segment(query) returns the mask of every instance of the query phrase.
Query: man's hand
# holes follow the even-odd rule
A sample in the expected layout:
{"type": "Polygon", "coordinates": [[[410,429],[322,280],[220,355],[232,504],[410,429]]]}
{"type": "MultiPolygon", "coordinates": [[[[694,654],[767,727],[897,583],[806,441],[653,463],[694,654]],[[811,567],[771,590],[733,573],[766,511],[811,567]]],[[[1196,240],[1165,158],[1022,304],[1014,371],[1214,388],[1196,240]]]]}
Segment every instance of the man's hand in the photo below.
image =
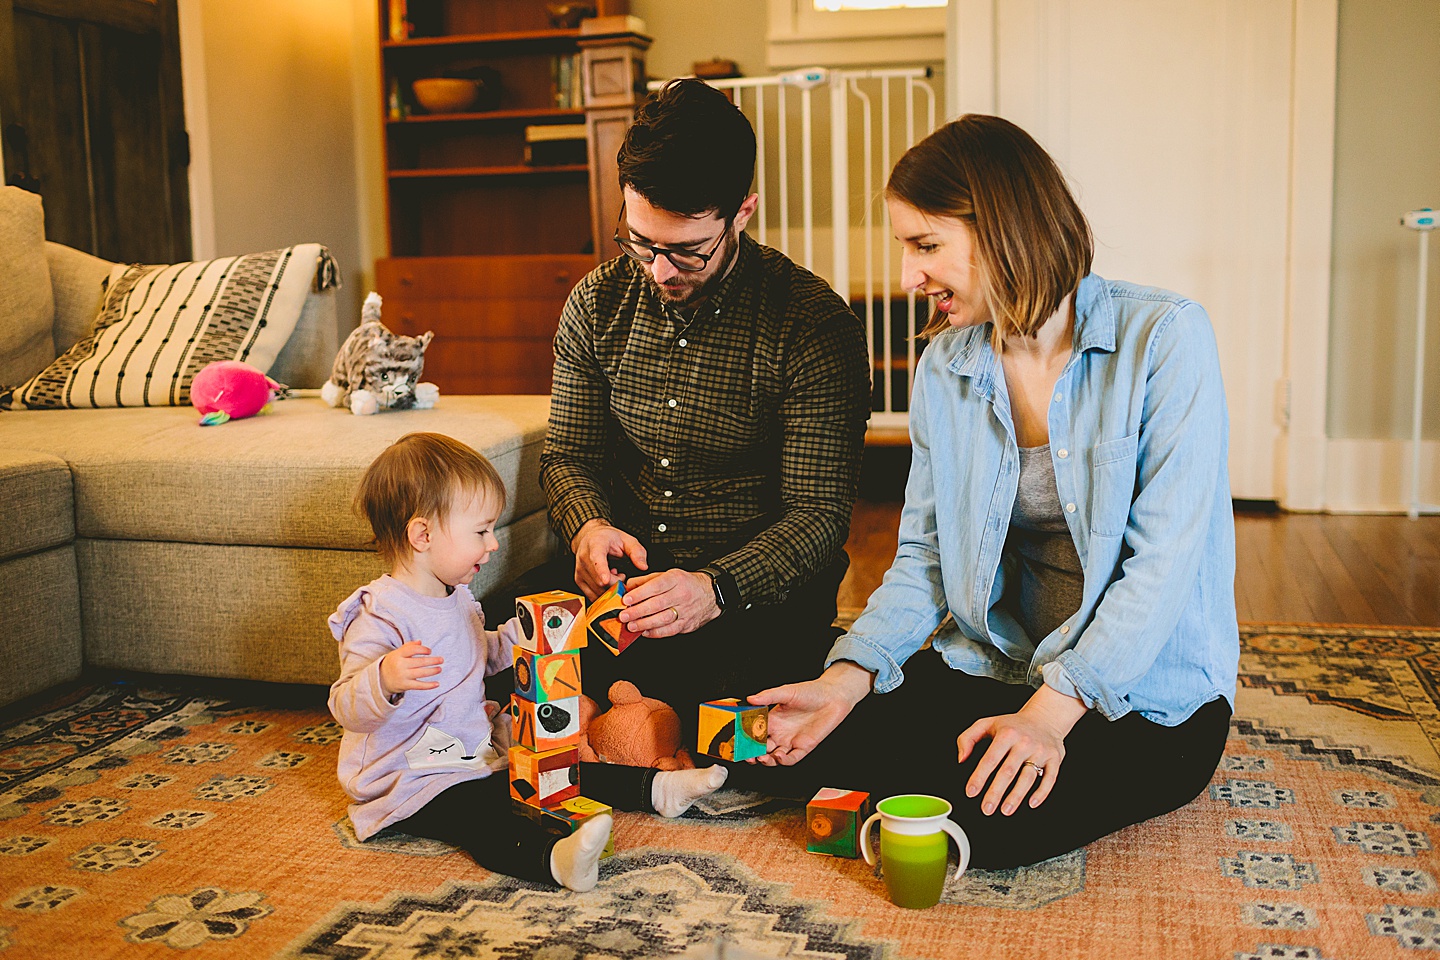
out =
{"type": "Polygon", "coordinates": [[[990,785],[982,802],[982,810],[987,815],[993,814],[998,807],[1005,816],[1012,815],[1029,792],[1029,807],[1038,807],[1052,791],[1065,755],[1064,738],[1086,711],[1084,703],[1043,684],[1017,713],[980,719],[957,738],[958,762],[963,762],[981,739],[989,737],[991,742],[966,784],[966,796],[977,797],[989,779],[990,785]]]}
{"type": "Polygon", "coordinates": [[[721,612],[716,602],[711,579],[707,574],[689,572],[676,568],[662,572],[629,579],[623,600],[626,606],[618,618],[631,629],[650,638],[660,638],[690,633],[719,616],[721,612]]]}
{"type": "Polygon", "coordinates": [[[442,657],[429,655],[430,650],[418,641],[412,640],[386,654],[381,660],[379,672],[382,691],[389,699],[407,690],[433,689],[439,686],[438,682],[423,680],[441,672],[442,657]]]}
{"type": "Polygon", "coordinates": [[[836,728],[862,699],[871,692],[874,674],[853,662],[837,660],[818,679],[768,689],[747,698],[750,704],[773,705],[769,717],[767,752],[753,761],[769,766],[795,764],[805,757],[836,728]]]}
{"type": "Polygon", "coordinates": [[[586,522],[572,540],[571,547],[576,559],[574,581],[591,603],[620,578],[619,571],[611,568],[610,557],[626,556],[637,569],[647,570],[646,549],[632,536],[612,526],[604,519],[596,518],[586,522]]]}

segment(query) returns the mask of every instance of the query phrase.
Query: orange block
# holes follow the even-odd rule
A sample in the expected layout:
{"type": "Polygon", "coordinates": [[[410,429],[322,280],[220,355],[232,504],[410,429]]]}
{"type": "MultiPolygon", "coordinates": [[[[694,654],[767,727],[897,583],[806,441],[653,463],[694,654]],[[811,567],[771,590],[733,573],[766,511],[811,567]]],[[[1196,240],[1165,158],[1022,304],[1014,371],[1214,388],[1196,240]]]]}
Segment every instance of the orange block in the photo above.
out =
{"type": "Polygon", "coordinates": [[[512,746],[509,751],[511,798],[536,806],[554,807],[579,794],[578,748],[572,746],[537,752],[532,751],[522,746],[512,746]]]}
{"type": "Polygon", "coordinates": [[[512,741],[532,751],[544,751],[562,747],[578,745],[581,735],[579,716],[579,697],[538,703],[525,699],[517,693],[511,696],[512,741]]]}
{"type": "Polygon", "coordinates": [[[585,599],[576,594],[558,590],[518,597],[516,601],[516,613],[522,631],[516,645],[527,651],[539,654],[550,654],[563,650],[577,649],[586,645],[587,637],[585,626],[585,599]]]}

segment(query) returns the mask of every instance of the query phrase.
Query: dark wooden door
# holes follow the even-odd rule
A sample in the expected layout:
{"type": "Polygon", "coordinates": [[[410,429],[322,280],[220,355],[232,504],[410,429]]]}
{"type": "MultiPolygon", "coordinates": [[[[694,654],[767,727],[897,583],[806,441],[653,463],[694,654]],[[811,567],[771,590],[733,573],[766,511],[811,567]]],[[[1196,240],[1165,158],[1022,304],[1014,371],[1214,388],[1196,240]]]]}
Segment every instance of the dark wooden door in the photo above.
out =
{"type": "Polygon", "coordinates": [[[164,263],[186,260],[191,255],[187,166],[189,150],[184,124],[176,0],[0,0],[0,128],[3,132],[5,182],[42,195],[47,238],[116,261],[164,263]]]}

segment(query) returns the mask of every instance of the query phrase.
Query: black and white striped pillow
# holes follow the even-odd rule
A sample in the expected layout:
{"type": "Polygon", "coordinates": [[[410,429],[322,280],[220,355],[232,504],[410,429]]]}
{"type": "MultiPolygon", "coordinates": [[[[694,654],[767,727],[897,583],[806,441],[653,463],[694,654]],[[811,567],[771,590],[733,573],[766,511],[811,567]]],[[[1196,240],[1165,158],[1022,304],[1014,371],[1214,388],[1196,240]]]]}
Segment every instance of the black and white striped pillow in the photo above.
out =
{"type": "Polygon", "coordinates": [[[112,270],[95,329],[33,378],[12,392],[8,405],[16,409],[184,405],[189,402],[190,383],[197,372],[215,360],[239,360],[267,372],[295,328],[308,293],[315,286],[330,284],[334,265],[323,245],[308,243],[269,252],[162,266],[118,265],[112,270]]]}

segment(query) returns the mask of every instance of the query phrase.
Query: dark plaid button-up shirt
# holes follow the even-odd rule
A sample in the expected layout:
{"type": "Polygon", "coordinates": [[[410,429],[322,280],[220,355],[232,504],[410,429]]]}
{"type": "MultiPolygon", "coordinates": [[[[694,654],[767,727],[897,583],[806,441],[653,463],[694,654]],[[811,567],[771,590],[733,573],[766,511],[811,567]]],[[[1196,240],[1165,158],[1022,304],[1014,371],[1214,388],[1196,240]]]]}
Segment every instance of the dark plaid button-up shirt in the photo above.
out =
{"type": "Polygon", "coordinates": [[[737,262],[714,296],[689,319],[661,302],[642,272],[644,268],[622,256],[601,265],[575,286],[563,310],[557,331],[550,426],[541,462],[541,482],[549,501],[552,526],[567,545],[586,521],[601,517],[624,531],[667,547],[687,569],[710,563],[733,575],[744,603],[776,603],[836,559],[848,535],[869,412],[870,378],[862,323],[826,282],[742,234],[737,262]]]}

